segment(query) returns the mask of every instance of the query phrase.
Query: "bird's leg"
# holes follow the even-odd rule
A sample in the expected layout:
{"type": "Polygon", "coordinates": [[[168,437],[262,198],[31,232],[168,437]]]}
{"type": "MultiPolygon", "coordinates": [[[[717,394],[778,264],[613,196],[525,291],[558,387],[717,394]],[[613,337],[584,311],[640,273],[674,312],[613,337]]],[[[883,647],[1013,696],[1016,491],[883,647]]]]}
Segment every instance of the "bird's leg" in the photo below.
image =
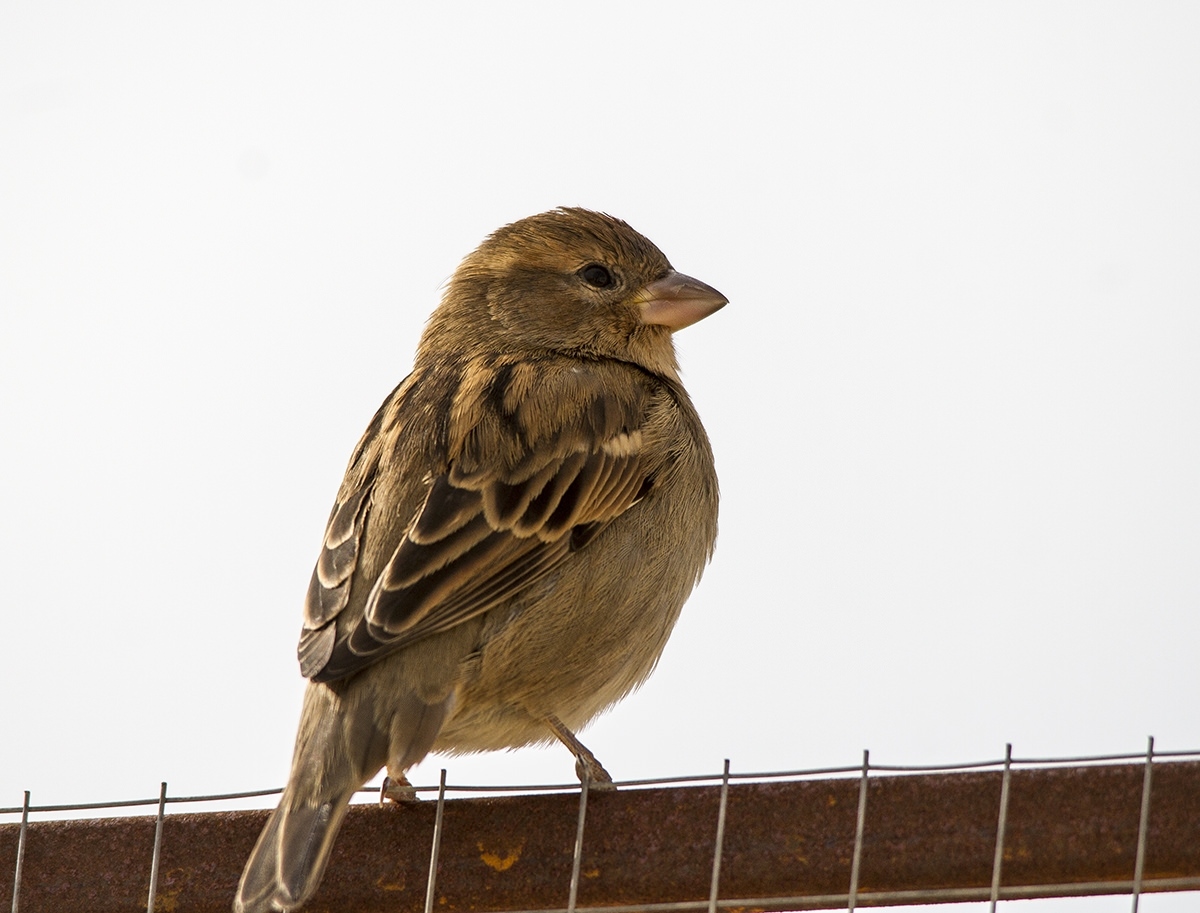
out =
{"type": "Polygon", "coordinates": [[[576,757],[576,772],[581,782],[588,778],[591,790],[608,791],[616,789],[611,776],[594,755],[556,716],[548,715],[545,721],[555,735],[576,757]]]}
{"type": "Polygon", "coordinates": [[[381,807],[387,799],[396,803],[418,802],[419,799],[414,788],[403,771],[393,777],[390,772],[385,776],[381,785],[379,802],[381,807]]]}

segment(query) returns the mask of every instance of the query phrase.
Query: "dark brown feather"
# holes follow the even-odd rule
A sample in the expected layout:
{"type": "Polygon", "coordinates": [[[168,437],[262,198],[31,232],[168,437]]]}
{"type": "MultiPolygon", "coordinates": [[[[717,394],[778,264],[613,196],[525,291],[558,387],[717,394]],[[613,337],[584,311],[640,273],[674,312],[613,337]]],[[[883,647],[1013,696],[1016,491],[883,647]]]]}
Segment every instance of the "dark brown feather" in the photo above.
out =
{"type": "MultiPolygon", "coordinates": [[[[461,405],[450,428],[446,470],[430,481],[424,503],[400,536],[362,604],[361,613],[339,628],[331,647],[324,630],[349,603],[346,594],[364,525],[371,539],[375,522],[364,522],[370,500],[365,490],[352,492],[334,510],[310,596],[310,610],[302,645],[308,677],[321,682],[350,675],[393,651],[480,614],[541,580],[637,500],[648,475],[640,456],[643,438],[639,429],[651,400],[649,378],[622,366],[615,369],[628,379],[620,396],[597,373],[612,372],[612,366],[583,371],[575,360],[541,358],[537,363],[509,359],[478,359],[464,365],[460,385],[450,398],[461,405]],[[559,381],[557,396],[528,379],[535,374],[559,381]],[[480,460],[477,452],[507,454],[507,460],[480,460]],[[486,395],[465,397],[464,386],[486,395]]],[[[377,448],[368,441],[359,458],[377,448]]],[[[396,427],[407,425],[402,410],[396,427]]]]}

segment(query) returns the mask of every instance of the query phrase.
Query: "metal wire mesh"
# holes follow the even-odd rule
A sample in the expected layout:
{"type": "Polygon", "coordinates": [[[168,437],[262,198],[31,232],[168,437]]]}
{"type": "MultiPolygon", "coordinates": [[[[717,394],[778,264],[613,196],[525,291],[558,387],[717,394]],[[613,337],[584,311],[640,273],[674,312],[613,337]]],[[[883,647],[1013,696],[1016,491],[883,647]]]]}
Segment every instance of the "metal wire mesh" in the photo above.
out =
{"type": "MultiPolygon", "coordinates": [[[[438,786],[415,787],[418,792],[437,792],[424,910],[429,913],[435,906],[444,810],[448,793],[484,794],[580,792],[570,880],[565,893],[566,906],[549,913],[623,913],[638,910],[653,911],[716,910],[733,908],[782,909],[844,908],[851,911],[864,904],[872,906],[986,900],[994,912],[1000,902],[1025,898],[1089,894],[1129,894],[1133,912],[1137,913],[1140,896],[1148,890],[1200,890],[1200,871],[1173,878],[1145,879],[1146,845],[1156,762],[1200,760],[1200,750],[1156,751],[1152,737],[1144,753],[1061,757],[1014,757],[1009,744],[1003,758],[954,764],[920,765],[873,764],[865,751],[860,765],[757,772],[731,772],[728,759],[721,773],[621,781],[616,785],[628,789],[720,784],[720,793],[712,852],[710,888],[707,899],[628,905],[580,906],[578,902],[582,859],[587,834],[589,783],[506,786],[447,785],[444,769],[438,786]],[[1144,765],[1134,871],[1130,879],[1005,886],[1003,880],[1011,778],[1014,770],[1032,768],[1076,768],[1123,764],[1137,761],[1144,765]],[[867,895],[859,895],[865,832],[870,824],[868,784],[877,778],[917,774],[953,774],[993,770],[1002,774],[990,887],[982,892],[978,887],[950,887],[922,890],[872,891],[867,895]],[[845,894],[770,895],[721,898],[719,894],[730,783],[762,783],[857,776],[858,802],[849,882],[845,894]]],[[[274,796],[282,790],[272,789],[198,796],[168,796],[167,783],[161,783],[158,797],[77,804],[33,804],[27,791],[20,806],[0,808],[0,815],[21,815],[12,885],[12,913],[20,913],[22,879],[30,815],[157,806],[147,905],[148,913],[153,913],[157,895],[164,820],[168,806],[274,796]]],[[[378,798],[378,786],[361,790],[362,796],[378,798]]]]}

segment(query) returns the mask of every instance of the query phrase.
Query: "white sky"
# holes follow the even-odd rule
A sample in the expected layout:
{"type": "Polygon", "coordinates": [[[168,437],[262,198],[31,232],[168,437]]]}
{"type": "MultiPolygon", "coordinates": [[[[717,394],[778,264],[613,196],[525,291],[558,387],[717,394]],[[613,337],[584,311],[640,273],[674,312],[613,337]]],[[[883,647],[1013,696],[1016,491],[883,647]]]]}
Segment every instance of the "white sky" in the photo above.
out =
{"type": "MultiPolygon", "coordinates": [[[[302,690],[294,655],[300,607],[329,507],[351,449],[379,402],[407,371],[422,324],[459,259],[496,226],[556,205],[582,205],[618,214],[657,243],[677,267],[722,289],[730,306],[677,337],[686,380],[712,438],[723,490],[719,551],[649,685],[591,728],[585,740],[618,779],[719,770],[726,756],[739,771],[855,764],[866,747],[878,763],[939,763],[999,757],[1119,752],[1200,748],[1200,7],[1188,3],[744,4],[735,12],[696,5],[465,5],[420,13],[391,4],[5,4],[0,10],[0,547],[6,588],[0,805],[81,801],[154,795],[164,778],[175,796],[278,786],[286,773],[302,690]]],[[[414,780],[494,783],[570,781],[571,757],[557,749],[425,762],[414,780]]],[[[1127,897],[1008,905],[1016,911],[1125,911],[1127,897]]],[[[1145,898],[1142,913],[1191,908],[1195,896],[1145,898]]]]}

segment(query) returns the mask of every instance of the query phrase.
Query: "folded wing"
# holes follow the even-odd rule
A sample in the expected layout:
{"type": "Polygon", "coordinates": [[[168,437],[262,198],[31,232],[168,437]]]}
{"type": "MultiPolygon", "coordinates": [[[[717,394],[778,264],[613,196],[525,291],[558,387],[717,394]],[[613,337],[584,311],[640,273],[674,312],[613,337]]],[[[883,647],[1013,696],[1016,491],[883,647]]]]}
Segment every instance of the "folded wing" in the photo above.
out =
{"type": "Polygon", "coordinates": [[[556,398],[552,408],[540,408],[536,398],[547,394],[526,384],[527,396],[513,397],[510,387],[521,380],[519,370],[492,367],[492,381],[475,412],[457,410],[471,419],[471,427],[460,431],[446,471],[430,479],[424,502],[373,582],[358,619],[338,626],[336,619],[349,602],[354,570],[371,527],[369,520],[375,472],[362,473],[360,484],[343,493],[332,513],[308,596],[299,652],[303,674],[317,682],[339,679],[414,641],[448,629],[497,606],[550,575],[616,517],[635,504],[651,488],[653,477],[643,458],[641,420],[645,396],[614,399],[600,383],[588,383],[576,409],[564,409],[556,398]],[[496,463],[485,459],[488,452],[510,455],[496,463]],[[487,436],[505,438],[488,443],[487,436]]]}

